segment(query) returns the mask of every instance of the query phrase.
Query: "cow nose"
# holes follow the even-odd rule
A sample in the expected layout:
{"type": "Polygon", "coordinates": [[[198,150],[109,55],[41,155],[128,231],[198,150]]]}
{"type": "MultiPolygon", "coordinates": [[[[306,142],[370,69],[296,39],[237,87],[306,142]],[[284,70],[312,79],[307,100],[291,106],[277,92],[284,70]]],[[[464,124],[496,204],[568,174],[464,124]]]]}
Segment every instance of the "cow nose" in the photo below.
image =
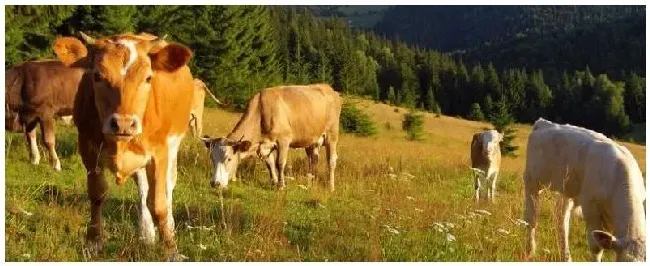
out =
{"type": "Polygon", "coordinates": [[[139,124],[139,120],[136,116],[130,115],[124,115],[114,114],[108,122],[108,129],[109,129],[107,133],[111,133],[116,135],[125,136],[132,136],[138,134],[139,129],[140,125],[139,124]]]}
{"type": "Polygon", "coordinates": [[[212,188],[216,188],[221,184],[217,181],[212,180],[210,183],[210,184],[212,188]]]}

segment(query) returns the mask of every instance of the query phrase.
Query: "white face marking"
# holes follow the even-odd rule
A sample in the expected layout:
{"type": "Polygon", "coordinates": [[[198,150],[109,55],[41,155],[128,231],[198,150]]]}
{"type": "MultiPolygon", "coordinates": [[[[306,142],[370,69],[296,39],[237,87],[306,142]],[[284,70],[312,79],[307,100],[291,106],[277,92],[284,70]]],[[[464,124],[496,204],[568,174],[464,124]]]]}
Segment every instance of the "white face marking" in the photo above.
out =
{"type": "Polygon", "coordinates": [[[120,40],[116,43],[123,45],[128,48],[129,52],[129,60],[124,66],[121,70],[122,77],[123,76],[125,76],[129,68],[135,61],[137,57],[137,51],[135,45],[135,41],[129,40],[120,40]]]}
{"type": "Polygon", "coordinates": [[[238,162],[235,157],[236,155],[232,146],[224,145],[217,142],[212,145],[210,152],[210,155],[213,167],[212,177],[211,180],[211,184],[218,184],[222,188],[227,187],[230,177],[231,172],[232,170],[238,162]]]}

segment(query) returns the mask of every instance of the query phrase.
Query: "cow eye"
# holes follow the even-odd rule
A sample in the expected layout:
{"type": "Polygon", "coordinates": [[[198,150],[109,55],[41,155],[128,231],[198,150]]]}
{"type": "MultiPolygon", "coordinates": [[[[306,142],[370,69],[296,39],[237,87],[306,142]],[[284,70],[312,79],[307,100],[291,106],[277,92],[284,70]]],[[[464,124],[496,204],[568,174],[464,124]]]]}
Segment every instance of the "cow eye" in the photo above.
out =
{"type": "Polygon", "coordinates": [[[227,160],[229,163],[232,159],[233,158],[227,158],[227,160]]]}
{"type": "Polygon", "coordinates": [[[151,75],[146,78],[146,83],[149,84],[151,83],[152,76],[151,75]]]}

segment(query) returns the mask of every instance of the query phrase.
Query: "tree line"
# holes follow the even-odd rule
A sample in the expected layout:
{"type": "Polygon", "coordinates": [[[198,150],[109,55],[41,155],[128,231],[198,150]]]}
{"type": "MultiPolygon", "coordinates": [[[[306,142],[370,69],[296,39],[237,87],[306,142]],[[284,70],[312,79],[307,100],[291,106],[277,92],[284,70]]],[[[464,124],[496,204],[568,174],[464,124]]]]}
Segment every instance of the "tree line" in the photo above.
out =
{"type": "Polygon", "coordinates": [[[541,117],[588,127],[612,135],[621,135],[629,131],[632,124],[645,122],[645,79],[632,71],[625,72],[621,80],[611,80],[606,74],[592,73],[588,67],[564,70],[561,78],[549,81],[541,69],[510,68],[499,70],[490,62],[479,62],[471,66],[450,54],[410,45],[362,30],[351,28],[339,19],[318,19],[308,9],[299,7],[233,6],[6,6],[6,14],[6,68],[26,60],[48,57],[52,57],[51,44],[56,35],[75,35],[80,31],[96,36],[125,32],[149,32],[160,35],[167,34],[169,39],[189,46],[195,54],[190,64],[194,75],[200,78],[225,102],[236,108],[243,108],[250,97],[262,88],[277,85],[328,82],[340,93],[365,96],[394,105],[421,109],[453,116],[480,119],[473,116],[479,111],[485,120],[495,116],[511,115],[517,122],[531,122],[541,117]]]}

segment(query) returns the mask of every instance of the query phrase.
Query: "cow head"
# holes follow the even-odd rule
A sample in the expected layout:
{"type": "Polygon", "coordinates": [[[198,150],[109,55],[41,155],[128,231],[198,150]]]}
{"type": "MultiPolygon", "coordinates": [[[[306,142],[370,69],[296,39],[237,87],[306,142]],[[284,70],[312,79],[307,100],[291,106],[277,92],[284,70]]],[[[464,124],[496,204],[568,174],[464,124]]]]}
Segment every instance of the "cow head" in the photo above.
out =
{"type": "Polygon", "coordinates": [[[242,141],[231,140],[227,138],[220,138],[212,139],[208,136],[204,136],[202,140],[209,152],[212,166],[212,174],[210,183],[212,187],[226,188],[230,179],[236,175],[237,168],[241,160],[247,157],[252,152],[252,143],[246,140],[242,141]]]}
{"type": "Polygon", "coordinates": [[[497,149],[500,149],[499,144],[503,139],[503,134],[502,134],[495,130],[490,130],[481,134],[482,150],[482,154],[485,156],[491,157],[495,153],[497,149]]]}
{"type": "Polygon", "coordinates": [[[141,34],[142,35],[125,34],[95,39],[81,33],[84,43],[73,37],[58,37],[55,41],[53,47],[57,56],[65,65],[85,68],[91,76],[92,89],[94,90],[94,103],[101,120],[101,129],[107,139],[118,141],[127,141],[140,134],[143,130],[142,123],[144,114],[149,98],[152,94],[152,88],[157,83],[156,73],[165,72],[173,72],[187,64],[191,56],[191,51],[186,47],[176,44],[166,45],[163,40],[151,35],[141,34]]]}
{"type": "Polygon", "coordinates": [[[614,236],[607,232],[602,231],[598,230],[593,230],[591,234],[597,245],[604,249],[609,250],[614,250],[616,253],[616,261],[640,262],[644,262],[646,258],[645,247],[645,239],[618,239],[614,236]]]}

